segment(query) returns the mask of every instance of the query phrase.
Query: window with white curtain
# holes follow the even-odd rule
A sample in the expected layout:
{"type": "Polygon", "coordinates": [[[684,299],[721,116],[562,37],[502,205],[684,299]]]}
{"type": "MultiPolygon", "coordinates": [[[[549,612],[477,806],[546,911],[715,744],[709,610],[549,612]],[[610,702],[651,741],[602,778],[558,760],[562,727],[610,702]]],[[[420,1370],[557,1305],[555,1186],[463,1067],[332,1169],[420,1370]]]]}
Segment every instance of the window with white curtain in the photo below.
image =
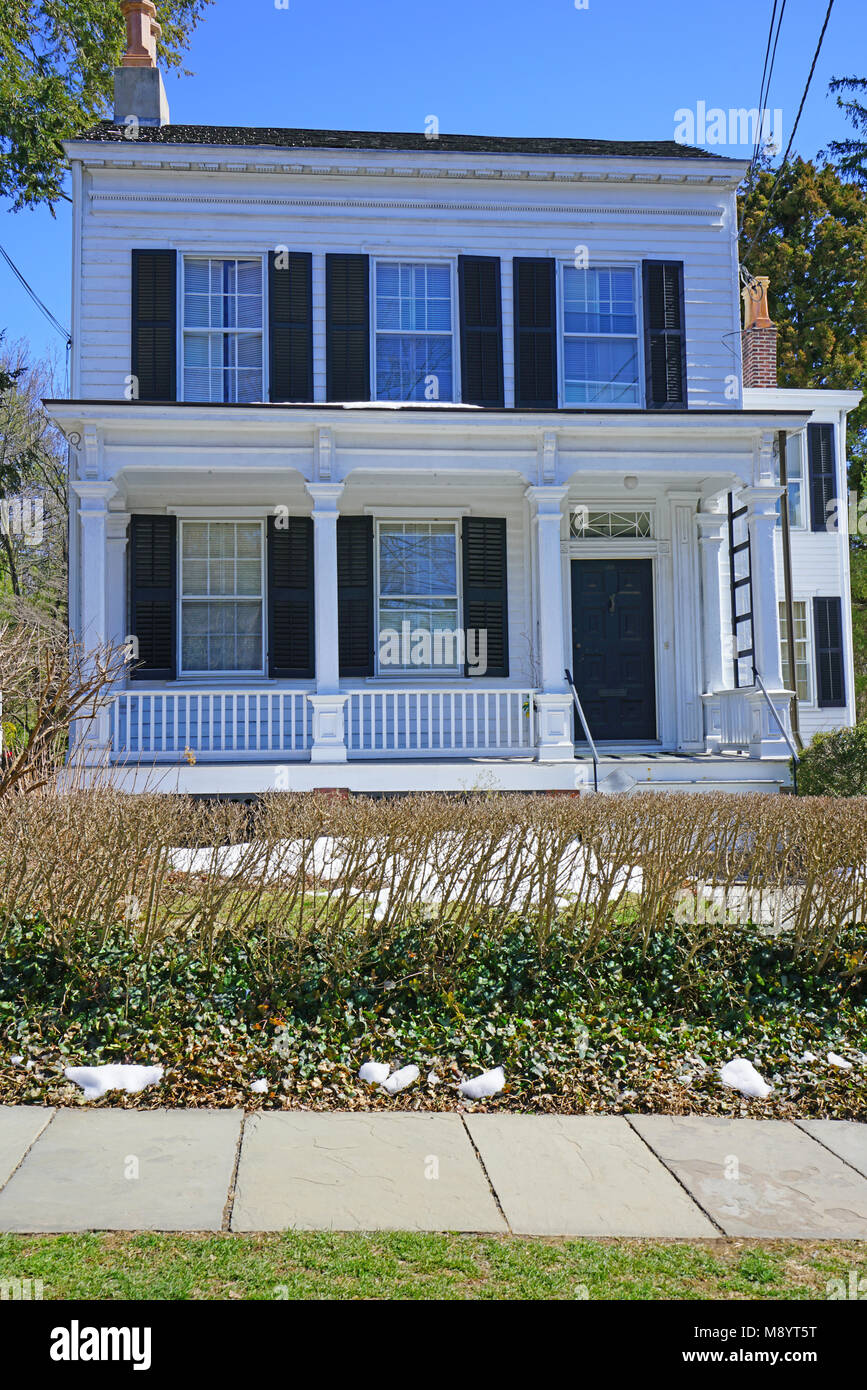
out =
{"type": "MultiPolygon", "coordinates": [[[[811,681],[807,603],[803,601],[793,601],[794,636],[794,659],[796,691],[799,702],[811,703],[811,681]]],[[[781,649],[781,663],[784,680],[787,679],[789,655],[788,627],[785,602],[779,602],[779,614],[781,649]]]]}
{"type": "Polygon", "coordinates": [[[187,674],[211,672],[262,673],[264,646],[263,637],[263,530],[261,521],[230,521],[186,520],[181,522],[181,621],[181,672],[187,674]]]}
{"type": "Polygon", "coordinates": [[[640,404],[639,381],[639,324],[636,271],[630,267],[600,267],[581,269],[568,265],[562,269],[564,404],[640,404]]]}
{"type": "Polygon", "coordinates": [[[184,260],[183,289],[183,397],[185,401],[220,402],[252,402],[264,399],[263,356],[263,275],[261,258],[221,258],[186,256],[184,260]]]}
{"type": "Polygon", "coordinates": [[[457,525],[453,522],[425,521],[380,521],[377,528],[378,584],[378,664],[381,672],[429,671],[452,672],[457,668],[452,644],[444,637],[457,634],[459,621],[458,558],[457,525]]]}
{"type": "Polygon", "coordinates": [[[450,264],[380,260],[375,263],[375,395],[378,400],[397,401],[454,400],[453,370],[454,349],[453,342],[452,274],[450,264]]]}

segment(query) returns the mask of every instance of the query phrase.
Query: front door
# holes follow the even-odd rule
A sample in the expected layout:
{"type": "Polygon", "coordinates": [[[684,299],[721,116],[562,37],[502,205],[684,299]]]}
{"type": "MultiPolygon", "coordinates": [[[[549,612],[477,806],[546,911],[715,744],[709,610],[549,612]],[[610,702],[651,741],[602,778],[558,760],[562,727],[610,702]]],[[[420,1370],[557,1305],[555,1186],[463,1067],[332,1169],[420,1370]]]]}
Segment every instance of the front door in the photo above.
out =
{"type": "MultiPolygon", "coordinates": [[[[652,560],[644,559],[600,560],[578,559],[571,562],[573,676],[593,740],[639,741],[656,739],[652,560]]],[[[576,723],[576,739],[583,740],[583,733],[576,723]]]]}

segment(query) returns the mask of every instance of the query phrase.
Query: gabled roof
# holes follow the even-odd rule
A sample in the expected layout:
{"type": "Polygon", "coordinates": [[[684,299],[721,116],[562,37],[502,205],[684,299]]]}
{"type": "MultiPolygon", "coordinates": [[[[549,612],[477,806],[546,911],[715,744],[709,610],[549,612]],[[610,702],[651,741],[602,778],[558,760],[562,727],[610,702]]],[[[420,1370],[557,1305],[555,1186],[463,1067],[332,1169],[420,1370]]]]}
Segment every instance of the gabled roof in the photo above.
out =
{"type": "MultiPolygon", "coordinates": [[[[241,127],[201,125],[168,125],[161,127],[139,126],[137,141],[156,144],[295,149],[318,149],[420,152],[436,155],[443,152],[528,155],[609,159],[630,158],[704,160],[733,163],[737,160],[673,141],[637,141],[581,139],[558,137],[515,137],[443,133],[431,140],[422,132],[337,131],[289,128],[241,127]]],[[[76,138],[94,142],[125,142],[122,129],[110,121],[105,121],[76,138]]]]}

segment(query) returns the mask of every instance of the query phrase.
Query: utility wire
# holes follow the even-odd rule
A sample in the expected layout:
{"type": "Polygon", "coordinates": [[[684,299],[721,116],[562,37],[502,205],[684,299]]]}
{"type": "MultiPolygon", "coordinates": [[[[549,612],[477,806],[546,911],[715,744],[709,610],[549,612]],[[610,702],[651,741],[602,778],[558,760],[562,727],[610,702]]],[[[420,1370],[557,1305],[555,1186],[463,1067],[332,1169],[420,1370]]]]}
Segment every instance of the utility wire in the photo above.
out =
{"type": "Polygon", "coordinates": [[[45,317],[50,324],[64,339],[68,349],[71,343],[71,335],[68,329],[63,326],[39,297],[19,270],[4,248],[0,244],[0,254],[8,265],[26,292],[45,317]]]}
{"type": "MultiPolygon", "coordinates": [[[[773,0],[773,6],[770,21],[762,74],[759,99],[757,105],[759,115],[750,170],[751,175],[757,159],[760,145],[762,126],[762,112],[764,111],[767,94],[770,88],[770,76],[768,68],[774,34],[774,27],[779,0],[773,0]]],[[[779,38],[780,27],[778,23],[777,28],[777,38],[779,38]]],[[[787,1],[783,0],[783,10],[787,1]]],[[[774,44],[774,54],[777,49],[774,44]]],[[[780,23],[783,18],[780,14],[780,23]]]]}
{"type": "Polygon", "coordinates": [[[750,241],[741,253],[744,260],[755,243],[768,216],[774,194],[779,183],[794,142],[795,137],[821,50],[835,0],[829,0],[823,24],[790,137],[774,182],[769,193],[765,211],[750,241]]]}

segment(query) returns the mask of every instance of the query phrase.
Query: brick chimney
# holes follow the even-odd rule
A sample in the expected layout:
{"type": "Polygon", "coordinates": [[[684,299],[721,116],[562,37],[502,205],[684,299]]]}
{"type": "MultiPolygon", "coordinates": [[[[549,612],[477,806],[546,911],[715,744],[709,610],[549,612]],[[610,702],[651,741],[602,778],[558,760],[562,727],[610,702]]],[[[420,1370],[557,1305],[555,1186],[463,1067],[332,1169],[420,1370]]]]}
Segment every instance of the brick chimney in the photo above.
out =
{"type": "Polygon", "coordinates": [[[161,33],[161,27],[156,20],[156,7],[152,0],[121,0],[120,6],[126,25],[126,48],[121,60],[121,67],[114,72],[114,122],[128,129],[136,125],[161,126],[169,124],[169,111],[161,73],[156,64],[156,45],[161,33]]]}
{"type": "Polygon", "coordinates": [[[746,285],[741,293],[744,303],[744,326],[742,332],[743,388],[775,388],[777,384],[777,328],[769,317],[767,304],[768,276],[758,276],[746,285]]]}

